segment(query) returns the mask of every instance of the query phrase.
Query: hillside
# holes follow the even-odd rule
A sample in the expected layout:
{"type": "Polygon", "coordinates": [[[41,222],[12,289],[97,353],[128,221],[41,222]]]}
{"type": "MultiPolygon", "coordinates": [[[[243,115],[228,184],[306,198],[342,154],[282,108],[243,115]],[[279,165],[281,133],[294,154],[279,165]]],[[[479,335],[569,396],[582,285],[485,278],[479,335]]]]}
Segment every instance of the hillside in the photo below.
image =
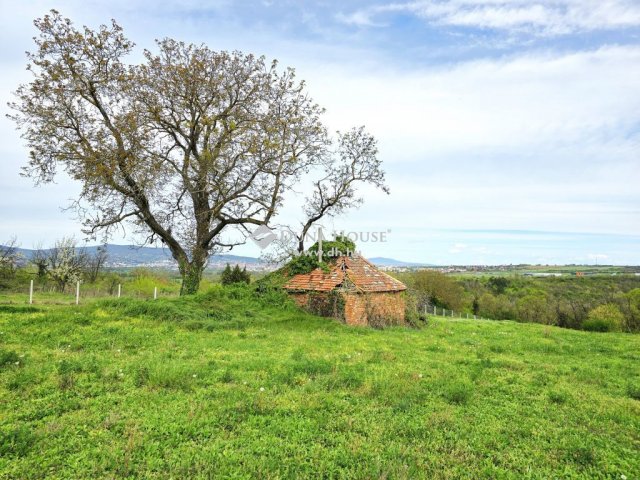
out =
{"type": "MultiPolygon", "coordinates": [[[[167,248],[143,247],[128,245],[106,244],[108,257],[107,262],[107,267],[137,267],[141,266],[152,267],[177,268],[176,263],[172,257],[170,252],[167,248]]],[[[209,265],[212,268],[223,268],[227,263],[245,265],[248,267],[263,267],[263,262],[258,258],[228,254],[218,254],[212,256],[209,265]]],[[[20,248],[19,251],[25,259],[31,258],[33,254],[33,250],[20,248]]],[[[89,246],[81,248],[91,255],[95,254],[96,250],[99,246],[89,246]]]]}
{"type": "Polygon", "coordinates": [[[334,321],[310,316],[295,309],[279,294],[267,291],[259,298],[248,288],[218,288],[196,297],[170,300],[104,300],[80,307],[0,305],[0,478],[87,478],[91,477],[198,478],[553,478],[638,478],[640,474],[640,336],[625,334],[599,334],[510,322],[431,319],[421,330],[398,328],[379,330],[346,327],[334,321]]]}
{"type": "MultiPolygon", "coordinates": [[[[176,264],[167,248],[145,247],[130,245],[107,244],[108,261],[107,259],[107,267],[137,267],[141,266],[150,267],[176,268],[176,264]]],[[[216,254],[211,256],[209,267],[214,269],[222,268],[228,263],[232,265],[237,264],[244,265],[250,270],[262,270],[270,267],[260,258],[228,254],[216,254]]],[[[384,257],[375,257],[368,260],[377,265],[388,267],[407,267],[428,266],[425,264],[406,262],[384,257]]],[[[24,259],[30,259],[33,255],[34,249],[19,248],[18,250],[24,259]]],[[[88,253],[92,255],[96,253],[97,246],[82,247],[88,253]]]]}

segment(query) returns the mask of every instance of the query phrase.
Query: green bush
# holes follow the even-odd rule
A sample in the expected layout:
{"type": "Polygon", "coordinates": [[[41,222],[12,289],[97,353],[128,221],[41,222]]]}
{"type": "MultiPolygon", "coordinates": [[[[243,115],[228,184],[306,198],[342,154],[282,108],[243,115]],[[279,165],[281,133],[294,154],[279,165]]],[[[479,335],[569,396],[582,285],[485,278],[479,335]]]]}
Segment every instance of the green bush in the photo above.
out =
{"type": "Polygon", "coordinates": [[[589,312],[587,320],[583,324],[583,329],[590,331],[604,332],[621,331],[624,326],[625,320],[624,316],[616,305],[612,304],[604,304],[593,309],[589,312]]]}
{"type": "Polygon", "coordinates": [[[317,255],[305,254],[300,255],[296,256],[287,264],[286,268],[290,276],[291,275],[304,274],[309,273],[317,268],[326,267],[326,264],[318,261],[317,255]]]}
{"type": "MultiPolygon", "coordinates": [[[[348,238],[343,236],[337,236],[334,240],[322,242],[322,256],[324,261],[330,261],[341,256],[352,256],[356,251],[356,246],[354,242],[348,238]]],[[[317,259],[317,257],[319,246],[318,241],[308,249],[309,256],[310,255],[317,259]]]]}
{"type": "Polygon", "coordinates": [[[242,284],[249,284],[251,279],[250,276],[245,267],[241,270],[237,263],[232,269],[228,263],[225,268],[221,274],[221,282],[223,285],[242,284]]]}

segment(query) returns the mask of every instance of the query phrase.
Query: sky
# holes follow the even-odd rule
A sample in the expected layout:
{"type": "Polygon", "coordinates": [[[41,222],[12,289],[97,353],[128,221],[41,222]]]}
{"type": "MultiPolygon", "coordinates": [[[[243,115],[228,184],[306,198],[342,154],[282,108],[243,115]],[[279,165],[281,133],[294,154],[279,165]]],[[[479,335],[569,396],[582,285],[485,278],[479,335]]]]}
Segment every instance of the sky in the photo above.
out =
{"type": "MultiPolygon", "coordinates": [[[[306,81],[309,94],[326,109],[324,120],[332,131],[363,125],[377,138],[391,193],[387,195],[368,188],[360,189],[365,203],[358,209],[323,223],[326,231],[354,232],[363,255],[437,264],[640,264],[640,2],[636,0],[515,0],[317,1],[269,1],[75,0],[17,2],[0,0],[3,14],[0,20],[0,109],[8,114],[6,106],[18,84],[29,81],[24,52],[33,48],[33,20],[54,7],[77,24],[96,28],[114,17],[137,46],[131,61],[138,61],[143,48],[154,49],[154,39],[168,37],[206,45],[217,50],[239,50],[260,54],[296,69],[298,77],[306,81]],[[373,242],[371,232],[385,232],[385,241],[373,242]]],[[[79,186],[61,175],[55,184],[34,187],[32,181],[19,175],[28,153],[11,120],[0,118],[0,242],[15,234],[24,248],[69,234],[83,239],[78,219],[64,209],[79,191],[79,186]]],[[[290,201],[278,221],[296,222],[300,202],[290,201]]],[[[258,256],[260,249],[250,242],[231,253],[258,256]]],[[[113,237],[111,243],[128,243],[134,239],[127,234],[113,237]]]]}

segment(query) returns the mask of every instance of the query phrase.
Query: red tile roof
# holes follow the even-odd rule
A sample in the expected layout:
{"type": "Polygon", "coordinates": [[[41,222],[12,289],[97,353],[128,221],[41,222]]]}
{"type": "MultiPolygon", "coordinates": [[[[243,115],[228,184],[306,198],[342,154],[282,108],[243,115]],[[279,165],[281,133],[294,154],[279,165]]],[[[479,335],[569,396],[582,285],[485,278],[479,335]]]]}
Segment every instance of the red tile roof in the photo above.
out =
{"type": "Polygon", "coordinates": [[[318,268],[307,274],[298,274],[291,278],[283,287],[288,290],[301,291],[330,291],[346,282],[352,283],[355,289],[364,292],[377,292],[400,291],[405,290],[406,286],[401,282],[381,271],[361,256],[350,257],[344,256],[338,258],[335,265],[329,273],[325,273],[322,269],[318,268]]]}

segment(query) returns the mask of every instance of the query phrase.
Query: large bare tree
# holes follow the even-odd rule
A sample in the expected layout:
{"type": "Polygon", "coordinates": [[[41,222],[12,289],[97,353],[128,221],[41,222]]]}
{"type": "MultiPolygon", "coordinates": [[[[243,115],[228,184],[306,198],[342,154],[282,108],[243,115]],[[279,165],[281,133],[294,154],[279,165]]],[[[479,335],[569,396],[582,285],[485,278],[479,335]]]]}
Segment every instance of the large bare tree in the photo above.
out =
{"type": "Polygon", "coordinates": [[[11,118],[17,123],[30,150],[30,160],[23,172],[40,183],[52,181],[60,167],[83,186],[75,207],[84,221],[84,231],[91,236],[108,235],[125,221],[134,224],[149,244],[160,241],[170,249],[183,277],[182,293],[195,293],[211,252],[244,242],[244,236],[235,234],[253,225],[267,224],[281,206],[283,195],[309,167],[323,164],[331,151],[331,143],[320,117],[322,110],[306,94],[304,83],[296,80],[292,69],[278,70],[276,63],[266,64],[264,58],[237,52],[217,52],[201,45],[187,44],[168,39],[157,42],[157,54],[145,50],[143,64],[126,64],[123,59],[135,47],[115,21],[94,31],[86,27],[79,29],[55,11],[34,22],[39,32],[36,51],[28,54],[28,68],[33,74],[33,81],[18,88],[11,118]]]}

